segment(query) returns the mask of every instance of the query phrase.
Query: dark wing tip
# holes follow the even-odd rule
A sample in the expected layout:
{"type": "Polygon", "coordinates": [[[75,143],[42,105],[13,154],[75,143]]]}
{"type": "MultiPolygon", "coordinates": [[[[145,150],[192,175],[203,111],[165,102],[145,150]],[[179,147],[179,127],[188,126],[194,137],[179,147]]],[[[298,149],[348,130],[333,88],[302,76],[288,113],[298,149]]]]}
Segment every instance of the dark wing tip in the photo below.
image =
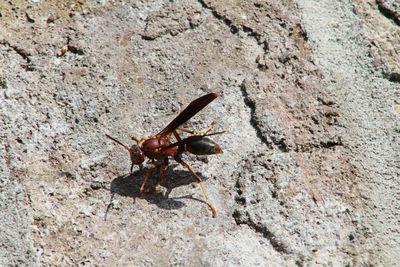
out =
{"type": "Polygon", "coordinates": [[[212,95],[212,99],[214,99],[218,97],[220,95],[217,93],[212,92],[212,93],[205,94],[208,95],[211,97],[212,95]]]}

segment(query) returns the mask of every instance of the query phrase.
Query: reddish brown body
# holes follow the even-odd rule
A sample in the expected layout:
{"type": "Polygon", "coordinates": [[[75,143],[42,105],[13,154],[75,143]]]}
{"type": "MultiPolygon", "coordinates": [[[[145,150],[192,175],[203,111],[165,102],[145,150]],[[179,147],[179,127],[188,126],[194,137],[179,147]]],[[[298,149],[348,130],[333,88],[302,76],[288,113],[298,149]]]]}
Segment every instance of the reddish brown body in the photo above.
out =
{"type": "Polygon", "coordinates": [[[144,155],[151,159],[161,159],[170,156],[174,156],[178,151],[177,147],[171,147],[167,149],[162,149],[165,147],[171,145],[171,143],[168,138],[164,136],[165,137],[155,137],[145,140],[141,146],[141,150],[143,151],[144,155]]]}
{"type": "Polygon", "coordinates": [[[213,135],[223,133],[221,132],[207,134],[211,127],[203,134],[197,134],[193,131],[181,129],[180,130],[188,132],[193,135],[182,139],[177,132],[178,127],[187,121],[215,99],[218,95],[214,93],[210,93],[193,101],[173,120],[160,132],[156,135],[147,139],[139,138],[132,138],[138,143],[128,147],[107,134],[107,137],[126,148],[129,151],[131,160],[131,174],[134,165],[142,165],[146,156],[151,160],[152,165],[148,170],[143,180],[140,190],[142,192],[145,184],[147,180],[156,167],[156,160],[161,161],[159,180],[157,184],[161,183],[168,168],[168,158],[172,157],[180,164],[189,170],[196,179],[205,197],[214,217],[216,216],[216,210],[209,200],[206,192],[202,184],[201,178],[193,172],[189,165],[183,161],[180,157],[182,153],[187,152],[198,155],[209,155],[222,153],[220,146],[207,137],[213,135]],[[172,134],[176,138],[176,143],[171,143],[170,139],[172,134]]]}

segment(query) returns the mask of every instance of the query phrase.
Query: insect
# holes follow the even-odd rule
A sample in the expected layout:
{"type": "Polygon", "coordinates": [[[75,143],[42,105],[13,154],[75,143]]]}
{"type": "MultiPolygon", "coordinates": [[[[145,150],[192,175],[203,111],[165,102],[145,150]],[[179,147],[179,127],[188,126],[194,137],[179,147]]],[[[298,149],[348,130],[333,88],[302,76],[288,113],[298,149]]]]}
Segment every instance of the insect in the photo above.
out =
{"type": "Polygon", "coordinates": [[[143,138],[131,137],[136,143],[129,147],[112,137],[106,134],[107,137],[127,149],[130,155],[131,161],[131,174],[134,165],[142,165],[146,157],[150,159],[151,165],[145,175],[141,184],[140,191],[142,193],[148,179],[156,168],[156,161],[161,161],[159,176],[156,186],[161,184],[168,169],[169,157],[173,157],[175,161],[188,170],[195,178],[199,186],[202,191],[207,203],[211,210],[213,218],[216,216],[216,209],[209,199],[208,195],[199,176],[193,172],[192,168],[187,163],[182,160],[181,155],[185,152],[191,153],[197,155],[209,155],[222,153],[222,148],[208,137],[214,135],[223,133],[225,131],[219,132],[209,133],[215,124],[215,120],[210,124],[208,128],[202,131],[193,131],[179,128],[182,124],[186,122],[216,98],[219,96],[215,93],[209,93],[193,101],[174,119],[162,130],[157,134],[149,138],[143,138]],[[181,138],[177,130],[191,134],[189,137],[181,138]],[[171,134],[177,140],[174,142],[170,142],[171,134]]]}

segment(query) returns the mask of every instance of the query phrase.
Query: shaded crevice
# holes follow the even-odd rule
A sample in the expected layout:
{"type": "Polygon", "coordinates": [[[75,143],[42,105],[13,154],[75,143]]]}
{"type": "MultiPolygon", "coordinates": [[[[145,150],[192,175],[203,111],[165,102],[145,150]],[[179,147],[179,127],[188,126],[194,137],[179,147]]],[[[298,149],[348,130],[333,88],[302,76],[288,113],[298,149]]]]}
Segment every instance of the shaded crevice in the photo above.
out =
{"type": "Polygon", "coordinates": [[[341,140],[339,139],[338,141],[334,141],[320,142],[320,147],[323,148],[329,149],[335,147],[339,146],[343,146],[343,144],[341,140]]]}
{"type": "Polygon", "coordinates": [[[246,88],[245,84],[245,80],[241,83],[240,88],[241,92],[244,99],[244,103],[250,108],[251,114],[250,113],[251,120],[250,118],[250,123],[255,130],[256,130],[256,134],[259,139],[260,139],[262,143],[267,144],[268,148],[272,149],[272,147],[271,143],[262,133],[261,129],[258,124],[257,120],[255,118],[255,112],[256,106],[253,100],[249,98],[246,88]]]}
{"type": "Polygon", "coordinates": [[[0,44],[10,47],[12,49],[26,61],[26,63],[31,63],[31,58],[30,60],[31,54],[29,52],[24,49],[19,47],[15,45],[10,44],[8,41],[2,40],[4,41],[0,41],[0,44]]]}
{"type": "Polygon", "coordinates": [[[265,172],[259,174],[257,179],[255,176],[254,178],[246,176],[253,172],[254,165],[262,166],[266,170],[271,170],[275,167],[271,159],[262,152],[256,155],[253,154],[244,160],[243,164],[238,172],[235,187],[236,195],[234,199],[237,205],[231,215],[238,226],[243,224],[247,226],[256,233],[261,235],[264,240],[265,238],[274,250],[281,254],[293,254],[293,250],[269,229],[268,225],[257,220],[254,216],[252,217],[247,209],[253,205],[258,205],[264,199],[260,198],[247,197],[246,191],[252,191],[252,188],[246,188],[246,185],[249,177],[255,184],[260,184],[260,179],[267,179],[270,184],[271,182],[271,195],[275,202],[283,203],[284,202],[279,200],[278,191],[278,187],[276,177],[265,172]]]}
{"type": "Polygon", "coordinates": [[[68,44],[68,51],[74,54],[80,55],[84,55],[84,53],[83,49],[79,48],[76,46],[68,44]]]}
{"type": "MultiPolygon", "coordinates": [[[[270,136],[270,140],[264,135],[255,115],[255,111],[256,105],[254,101],[249,97],[245,87],[244,80],[240,86],[242,94],[244,98],[244,103],[250,108],[251,112],[251,118],[250,122],[252,126],[256,131],[256,136],[260,139],[262,143],[266,144],[269,149],[273,149],[273,143],[276,148],[283,152],[288,152],[289,150],[286,143],[284,139],[280,139],[270,136]]],[[[212,15],[218,20],[223,22],[230,30],[231,33],[236,34],[241,30],[247,34],[247,36],[254,38],[257,43],[261,47],[264,52],[264,56],[269,50],[269,46],[267,41],[263,41],[260,34],[255,31],[250,27],[243,25],[238,25],[234,24],[232,20],[225,16],[221,14],[211,6],[207,4],[204,0],[198,0],[202,7],[211,11],[212,15]]],[[[266,65],[260,62],[261,58],[257,58],[256,61],[258,69],[263,70],[267,69],[266,65]]]]}
{"type": "Polygon", "coordinates": [[[341,147],[344,146],[340,138],[339,140],[335,141],[330,141],[332,140],[326,141],[321,141],[318,143],[308,143],[296,146],[293,150],[294,152],[299,153],[308,153],[317,150],[322,149],[320,150],[329,149],[333,149],[337,147],[341,147]]]}
{"type": "Polygon", "coordinates": [[[31,54],[25,50],[19,47],[15,46],[10,46],[13,50],[23,58],[27,63],[31,63],[31,59],[30,58],[31,54]]]}
{"type": "Polygon", "coordinates": [[[233,24],[231,20],[224,16],[220,14],[214,9],[210,6],[209,6],[202,0],[198,0],[198,1],[202,6],[202,7],[207,9],[210,10],[214,17],[221,21],[230,28],[230,31],[234,34],[236,34],[239,30],[239,28],[235,25],[233,24]]]}
{"type": "Polygon", "coordinates": [[[15,51],[18,55],[22,57],[22,58],[25,62],[20,64],[22,68],[26,70],[27,71],[33,71],[36,69],[32,62],[31,57],[32,56],[30,52],[27,51],[23,48],[16,46],[18,45],[13,45],[7,41],[3,40],[1,42],[0,40],[0,44],[4,45],[10,48],[15,51]]]}
{"type": "Polygon", "coordinates": [[[69,40],[68,43],[61,48],[57,53],[57,57],[62,57],[68,52],[72,53],[73,54],[80,55],[84,55],[84,50],[76,46],[69,44],[69,40]]]}
{"type": "Polygon", "coordinates": [[[164,35],[158,36],[150,36],[145,34],[141,34],[143,35],[140,35],[143,40],[149,41],[153,41],[158,38],[162,37],[164,35]]]}
{"type": "Polygon", "coordinates": [[[278,138],[274,136],[270,136],[271,139],[273,144],[282,152],[289,152],[290,149],[289,148],[286,142],[286,139],[284,138],[278,138]]]}
{"type": "Polygon", "coordinates": [[[393,22],[397,25],[400,26],[400,7],[396,7],[395,5],[396,5],[394,2],[392,7],[390,4],[390,0],[388,4],[386,1],[382,0],[376,0],[376,2],[378,6],[379,11],[387,18],[394,21],[393,22]]]}
{"type": "Polygon", "coordinates": [[[387,75],[386,74],[387,79],[391,82],[400,83],[400,73],[393,72],[391,73],[387,75]]]}
{"type": "Polygon", "coordinates": [[[244,224],[248,226],[252,229],[257,233],[260,233],[263,237],[267,239],[275,251],[282,254],[290,254],[290,252],[287,246],[280,240],[265,226],[259,223],[255,223],[251,218],[248,212],[245,212],[245,214],[237,209],[232,213],[232,217],[234,218],[236,224],[239,225],[244,224]]]}
{"type": "Polygon", "coordinates": [[[250,123],[255,130],[256,131],[256,135],[260,140],[263,143],[270,149],[276,148],[285,153],[290,151],[290,150],[286,143],[286,139],[282,138],[278,138],[274,136],[269,136],[269,138],[268,138],[264,135],[260,126],[256,118],[255,112],[256,106],[255,102],[250,98],[248,94],[246,89],[245,80],[244,80],[241,85],[240,87],[242,95],[244,99],[244,103],[250,108],[251,111],[250,118],[251,116],[250,123]]]}
{"type": "Polygon", "coordinates": [[[221,21],[228,27],[229,27],[231,33],[236,34],[241,30],[246,33],[247,33],[248,36],[253,37],[256,41],[258,45],[261,45],[264,52],[267,52],[269,48],[268,49],[268,44],[266,41],[262,41],[261,39],[261,35],[255,31],[250,27],[243,25],[236,25],[232,20],[225,16],[217,12],[213,7],[208,5],[202,0],[198,0],[198,1],[202,6],[204,8],[210,10],[213,16],[217,19],[221,21]]]}

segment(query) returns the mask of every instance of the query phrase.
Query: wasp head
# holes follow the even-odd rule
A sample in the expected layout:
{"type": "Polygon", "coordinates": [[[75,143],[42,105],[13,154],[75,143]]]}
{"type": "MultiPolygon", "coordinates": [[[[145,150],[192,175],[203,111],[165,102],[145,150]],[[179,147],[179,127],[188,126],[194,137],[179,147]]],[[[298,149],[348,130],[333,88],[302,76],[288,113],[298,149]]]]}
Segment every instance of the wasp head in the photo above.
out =
{"type": "Polygon", "coordinates": [[[139,145],[135,144],[136,145],[132,145],[129,149],[129,151],[132,163],[133,164],[139,165],[143,163],[145,159],[144,154],[139,145]]]}

